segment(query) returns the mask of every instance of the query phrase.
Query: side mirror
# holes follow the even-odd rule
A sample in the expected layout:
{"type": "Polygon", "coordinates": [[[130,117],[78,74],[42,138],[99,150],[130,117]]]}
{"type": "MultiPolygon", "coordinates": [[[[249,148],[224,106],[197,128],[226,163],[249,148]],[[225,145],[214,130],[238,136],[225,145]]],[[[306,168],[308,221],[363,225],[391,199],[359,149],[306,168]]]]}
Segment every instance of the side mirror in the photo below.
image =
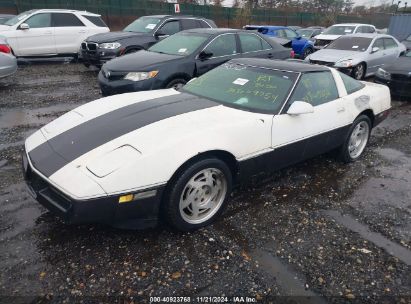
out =
{"type": "Polygon", "coordinates": [[[379,51],[380,50],[379,47],[373,47],[371,51],[371,53],[374,53],[379,51]]]}
{"type": "Polygon", "coordinates": [[[169,36],[169,35],[165,33],[160,29],[155,33],[155,37],[160,38],[164,38],[169,36]]]}
{"type": "Polygon", "coordinates": [[[314,112],[314,107],[310,104],[306,102],[302,101],[296,101],[292,103],[287,112],[287,114],[292,115],[298,115],[312,113],[314,112]]]}
{"type": "Polygon", "coordinates": [[[22,30],[27,30],[31,27],[26,23],[22,23],[21,25],[20,23],[19,29],[22,30]]]}
{"type": "Polygon", "coordinates": [[[206,60],[212,57],[213,55],[213,53],[209,52],[203,50],[203,51],[200,52],[198,56],[199,59],[202,60],[206,60]]]}

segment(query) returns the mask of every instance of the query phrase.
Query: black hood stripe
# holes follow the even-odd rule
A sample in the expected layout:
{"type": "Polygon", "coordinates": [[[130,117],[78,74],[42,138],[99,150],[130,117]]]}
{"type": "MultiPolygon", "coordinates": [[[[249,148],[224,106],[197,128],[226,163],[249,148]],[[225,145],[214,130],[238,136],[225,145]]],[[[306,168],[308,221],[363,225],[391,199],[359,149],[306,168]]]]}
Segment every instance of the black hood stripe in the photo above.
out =
{"type": "Polygon", "coordinates": [[[52,138],[29,152],[30,159],[34,167],[44,175],[48,177],[60,169],[67,164],[84,154],[98,147],[123,135],[153,123],[175,116],[194,111],[212,107],[220,105],[218,103],[205,99],[199,98],[189,94],[184,93],[175,95],[162,97],[137,103],[123,107],[85,122],[66,131],[52,138]]]}

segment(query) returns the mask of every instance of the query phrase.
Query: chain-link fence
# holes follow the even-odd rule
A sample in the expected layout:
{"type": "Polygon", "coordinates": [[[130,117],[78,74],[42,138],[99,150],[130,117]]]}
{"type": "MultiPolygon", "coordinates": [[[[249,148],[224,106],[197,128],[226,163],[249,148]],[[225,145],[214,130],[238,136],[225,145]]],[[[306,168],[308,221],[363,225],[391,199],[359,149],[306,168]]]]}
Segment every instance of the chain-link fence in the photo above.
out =
{"type": "MultiPolygon", "coordinates": [[[[334,23],[351,22],[369,23],[374,25],[378,28],[387,28],[391,14],[375,14],[362,16],[352,15],[336,15],[320,13],[315,13],[303,12],[293,13],[270,9],[266,9],[260,8],[251,10],[236,8],[219,7],[207,5],[180,4],[180,9],[182,14],[201,16],[214,20],[221,27],[240,27],[246,24],[292,25],[306,26],[313,25],[317,25],[328,26],[334,23]]],[[[145,15],[166,14],[174,14],[174,5],[160,1],[136,0],[0,0],[0,12],[17,13],[31,9],[50,8],[85,10],[92,12],[101,14],[109,26],[113,29],[121,28],[125,26],[137,17],[145,15]]]]}

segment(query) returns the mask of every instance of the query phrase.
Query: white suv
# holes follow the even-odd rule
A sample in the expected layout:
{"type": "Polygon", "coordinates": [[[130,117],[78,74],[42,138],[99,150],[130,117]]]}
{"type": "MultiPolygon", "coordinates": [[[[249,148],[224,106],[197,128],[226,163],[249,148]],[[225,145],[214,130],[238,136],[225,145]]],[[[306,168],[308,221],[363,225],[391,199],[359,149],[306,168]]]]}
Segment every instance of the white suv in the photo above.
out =
{"type": "Polygon", "coordinates": [[[343,35],[361,33],[375,33],[376,31],[375,26],[368,24],[345,23],[343,24],[336,24],[329,27],[325,30],[319,35],[314,38],[314,47],[316,50],[324,48],[327,45],[338,38],[343,35]]]}
{"type": "Polygon", "coordinates": [[[69,55],[76,55],[80,47],[82,41],[88,37],[95,34],[109,32],[109,29],[99,15],[83,11],[52,9],[44,9],[40,10],[32,10],[22,13],[15,17],[7,21],[4,25],[0,25],[0,35],[6,37],[10,45],[15,56],[21,57],[38,56],[69,55]]]}

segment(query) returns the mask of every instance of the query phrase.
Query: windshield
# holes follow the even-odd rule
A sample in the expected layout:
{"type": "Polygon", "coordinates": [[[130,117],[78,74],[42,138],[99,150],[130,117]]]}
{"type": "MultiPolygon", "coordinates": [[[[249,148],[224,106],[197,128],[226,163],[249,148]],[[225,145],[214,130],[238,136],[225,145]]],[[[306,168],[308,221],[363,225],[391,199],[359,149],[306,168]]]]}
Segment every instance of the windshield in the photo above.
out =
{"type": "Polygon", "coordinates": [[[346,50],[354,51],[363,52],[367,50],[372,40],[371,38],[357,37],[349,37],[345,36],[347,37],[341,37],[337,39],[331,43],[326,47],[327,49],[346,50]]]}
{"type": "Polygon", "coordinates": [[[164,39],[159,42],[148,49],[149,51],[153,52],[169,54],[174,55],[186,56],[191,54],[199,48],[209,37],[209,35],[205,35],[196,33],[187,33],[181,32],[174,35],[164,39]]]}
{"type": "Polygon", "coordinates": [[[5,25],[12,26],[16,24],[27,17],[28,16],[33,12],[31,11],[26,11],[10,19],[3,24],[5,25]]]}
{"type": "Polygon", "coordinates": [[[228,106],[261,112],[266,112],[275,114],[279,112],[299,74],[290,72],[271,70],[260,68],[246,66],[234,63],[228,62],[214,69],[200,77],[193,80],[183,87],[183,91],[202,97],[213,100],[228,106]]]}
{"type": "Polygon", "coordinates": [[[331,26],[324,31],[323,34],[334,35],[343,35],[350,34],[354,33],[355,27],[356,26],[331,26]]]}
{"type": "Polygon", "coordinates": [[[315,30],[304,29],[300,29],[298,30],[297,31],[297,32],[301,37],[306,38],[310,38],[314,31],[315,30]]]}
{"type": "Polygon", "coordinates": [[[406,39],[406,41],[411,41],[411,35],[409,35],[406,39]]]}
{"type": "Polygon", "coordinates": [[[150,17],[141,17],[136,20],[123,29],[123,31],[134,32],[147,33],[152,32],[157,25],[161,20],[162,19],[150,17]]]}

